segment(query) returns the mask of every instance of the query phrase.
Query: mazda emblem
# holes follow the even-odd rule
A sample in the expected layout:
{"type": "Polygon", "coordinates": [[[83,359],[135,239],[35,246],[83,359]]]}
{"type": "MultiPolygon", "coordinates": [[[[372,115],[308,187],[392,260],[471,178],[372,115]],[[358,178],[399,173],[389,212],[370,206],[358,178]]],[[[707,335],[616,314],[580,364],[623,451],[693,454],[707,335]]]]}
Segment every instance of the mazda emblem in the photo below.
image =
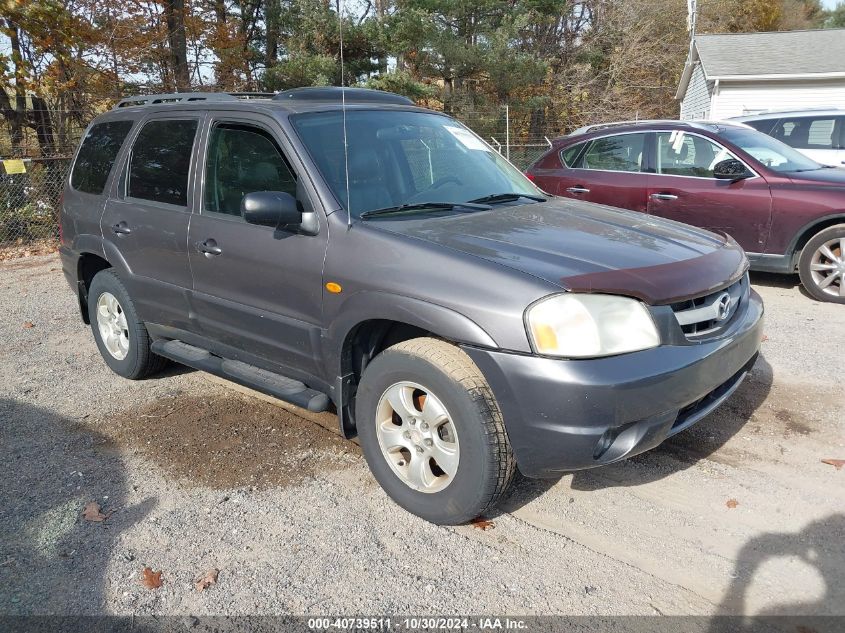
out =
{"type": "Polygon", "coordinates": [[[727,319],[730,314],[732,299],[729,293],[725,292],[717,298],[717,319],[720,321],[727,319]]]}

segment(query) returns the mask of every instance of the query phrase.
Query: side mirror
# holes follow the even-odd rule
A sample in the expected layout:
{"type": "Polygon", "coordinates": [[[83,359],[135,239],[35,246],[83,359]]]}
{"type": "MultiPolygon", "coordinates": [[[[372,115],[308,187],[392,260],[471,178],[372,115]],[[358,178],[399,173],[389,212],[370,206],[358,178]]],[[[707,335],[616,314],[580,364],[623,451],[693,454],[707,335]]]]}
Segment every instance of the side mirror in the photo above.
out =
{"type": "Polygon", "coordinates": [[[246,194],[241,200],[241,215],[247,223],[258,225],[277,227],[287,225],[298,225],[302,223],[303,215],[295,198],[290,193],[274,191],[261,191],[246,194]]]}
{"type": "Polygon", "coordinates": [[[713,175],[717,179],[736,181],[748,178],[753,175],[740,160],[731,158],[720,161],[714,166],[713,175]]]}

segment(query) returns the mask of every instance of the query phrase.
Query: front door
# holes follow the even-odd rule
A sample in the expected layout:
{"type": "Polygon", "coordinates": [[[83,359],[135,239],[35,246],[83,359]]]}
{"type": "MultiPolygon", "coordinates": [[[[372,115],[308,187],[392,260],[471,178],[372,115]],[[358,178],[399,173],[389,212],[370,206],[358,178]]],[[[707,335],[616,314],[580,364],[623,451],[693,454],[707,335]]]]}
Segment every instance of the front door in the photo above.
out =
{"type": "Polygon", "coordinates": [[[295,195],[306,208],[311,204],[283,148],[282,138],[271,120],[257,122],[238,119],[217,116],[209,121],[206,142],[200,213],[193,218],[188,239],[194,283],[191,301],[195,328],[221,346],[221,354],[236,358],[241,350],[288,370],[290,377],[305,378],[317,374],[322,302],[322,268],[328,237],[324,221],[317,235],[305,235],[292,230],[247,224],[241,216],[240,205],[244,194],[259,191],[282,191],[295,195]]]}
{"type": "Polygon", "coordinates": [[[192,284],[187,251],[188,228],[191,215],[191,169],[195,140],[200,123],[199,116],[155,115],[141,124],[119,180],[117,196],[109,196],[101,221],[101,229],[112,259],[122,259],[128,272],[124,280],[137,310],[144,321],[181,328],[188,327],[188,311],[187,294],[192,284]]]}
{"type": "Polygon", "coordinates": [[[713,178],[713,169],[716,163],[734,156],[720,145],[703,136],[682,130],[656,132],[653,161],[654,173],[649,175],[647,213],[710,230],[729,234],[748,252],[763,253],[770,228],[772,200],[768,184],[763,177],[757,176],[734,182],[713,178]]]}

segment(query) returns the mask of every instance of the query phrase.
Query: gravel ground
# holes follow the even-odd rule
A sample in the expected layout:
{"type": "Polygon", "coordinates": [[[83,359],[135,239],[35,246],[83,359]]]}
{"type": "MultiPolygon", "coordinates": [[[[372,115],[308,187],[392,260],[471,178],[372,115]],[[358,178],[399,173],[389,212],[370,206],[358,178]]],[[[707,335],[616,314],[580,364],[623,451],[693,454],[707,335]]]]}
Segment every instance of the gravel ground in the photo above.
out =
{"type": "Polygon", "coordinates": [[[754,372],[730,401],[714,415],[651,452],[623,463],[550,481],[520,480],[489,526],[435,527],[396,508],[375,484],[356,445],[337,438],[330,416],[304,415],[192,371],[175,367],[155,379],[130,383],[109,372],[81,321],[55,255],[0,263],[0,570],[0,614],[354,614],[358,613],[679,614],[845,614],[845,472],[820,460],[845,457],[845,306],[819,304],[802,294],[794,278],[756,275],[751,279],[767,304],[766,341],[754,372]],[[139,582],[144,566],[162,572],[162,587],[151,591],[139,582]],[[217,583],[200,593],[193,579],[212,567],[220,570],[217,583]],[[92,499],[100,505],[106,521],[86,521],[80,514],[92,499]]]}

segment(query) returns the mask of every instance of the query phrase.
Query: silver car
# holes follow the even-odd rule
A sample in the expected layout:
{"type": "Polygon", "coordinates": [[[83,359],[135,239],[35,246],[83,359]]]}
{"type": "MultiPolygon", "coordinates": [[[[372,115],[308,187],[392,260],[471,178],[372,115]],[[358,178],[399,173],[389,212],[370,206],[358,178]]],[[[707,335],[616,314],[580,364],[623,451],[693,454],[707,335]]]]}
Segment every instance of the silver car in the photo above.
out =
{"type": "Polygon", "coordinates": [[[820,163],[845,168],[845,109],[832,108],[830,109],[813,109],[789,111],[769,111],[753,115],[737,117],[733,120],[742,121],[758,130],[775,138],[798,150],[810,158],[820,163]]]}

